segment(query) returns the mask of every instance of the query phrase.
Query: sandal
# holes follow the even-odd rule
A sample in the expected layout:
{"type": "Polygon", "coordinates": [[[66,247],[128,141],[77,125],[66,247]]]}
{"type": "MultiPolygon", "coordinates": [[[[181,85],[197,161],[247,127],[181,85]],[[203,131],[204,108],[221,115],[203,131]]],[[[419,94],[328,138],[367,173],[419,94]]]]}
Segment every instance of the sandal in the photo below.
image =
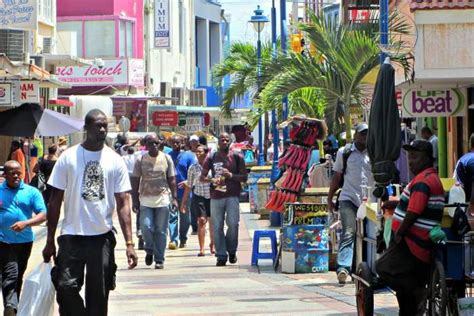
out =
{"type": "Polygon", "coordinates": [[[205,253],[204,252],[200,252],[196,255],[199,257],[201,257],[205,256],[205,253]]]}
{"type": "Polygon", "coordinates": [[[209,244],[211,254],[215,254],[215,251],[214,246],[211,242],[211,244],[209,244]]]}

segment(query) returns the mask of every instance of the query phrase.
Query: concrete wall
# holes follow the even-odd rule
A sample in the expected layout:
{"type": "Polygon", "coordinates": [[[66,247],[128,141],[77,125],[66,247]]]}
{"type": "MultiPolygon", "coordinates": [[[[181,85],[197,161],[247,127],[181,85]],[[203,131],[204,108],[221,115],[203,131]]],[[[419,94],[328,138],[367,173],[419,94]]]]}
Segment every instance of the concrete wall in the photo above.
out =
{"type": "Polygon", "coordinates": [[[474,10],[438,10],[416,11],[415,18],[418,30],[418,39],[415,52],[415,71],[417,79],[426,78],[433,78],[458,80],[463,79],[474,79],[474,22],[473,18],[474,10]]]}

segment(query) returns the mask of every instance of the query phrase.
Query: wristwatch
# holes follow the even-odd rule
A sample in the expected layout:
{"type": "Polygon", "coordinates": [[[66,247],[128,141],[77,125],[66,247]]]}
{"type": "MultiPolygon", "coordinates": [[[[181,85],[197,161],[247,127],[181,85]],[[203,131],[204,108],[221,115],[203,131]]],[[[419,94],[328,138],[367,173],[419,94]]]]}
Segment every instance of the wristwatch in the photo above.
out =
{"type": "Polygon", "coordinates": [[[127,241],[126,242],[126,246],[130,246],[134,247],[135,245],[133,241],[131,240],[127,241]]]}

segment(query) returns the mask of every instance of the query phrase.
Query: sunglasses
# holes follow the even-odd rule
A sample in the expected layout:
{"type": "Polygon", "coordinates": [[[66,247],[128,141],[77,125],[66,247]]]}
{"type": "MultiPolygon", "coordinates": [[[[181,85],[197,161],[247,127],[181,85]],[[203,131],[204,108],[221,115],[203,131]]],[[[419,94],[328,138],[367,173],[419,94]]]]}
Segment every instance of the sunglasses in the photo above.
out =
{"type": "Polygon", "coordinates": [[[146,143],[149,145],[158,145],[161,143],[158,141],[150,141],[146,143]]]}

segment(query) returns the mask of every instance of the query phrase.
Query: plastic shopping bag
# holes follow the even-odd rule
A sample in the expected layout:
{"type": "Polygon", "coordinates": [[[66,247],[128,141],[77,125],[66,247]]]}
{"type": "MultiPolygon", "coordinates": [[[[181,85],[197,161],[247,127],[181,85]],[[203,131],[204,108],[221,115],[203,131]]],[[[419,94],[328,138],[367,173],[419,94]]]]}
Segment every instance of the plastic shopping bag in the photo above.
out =
{"type": "Polygon", "coordinates": [[[49,316],[53,315],[54,307],[55,290],[51,278],[52,263],[41,263],[29,274],[24,281],[23,289],[21,295],[18,313],[19,316],[49,316]]]}

